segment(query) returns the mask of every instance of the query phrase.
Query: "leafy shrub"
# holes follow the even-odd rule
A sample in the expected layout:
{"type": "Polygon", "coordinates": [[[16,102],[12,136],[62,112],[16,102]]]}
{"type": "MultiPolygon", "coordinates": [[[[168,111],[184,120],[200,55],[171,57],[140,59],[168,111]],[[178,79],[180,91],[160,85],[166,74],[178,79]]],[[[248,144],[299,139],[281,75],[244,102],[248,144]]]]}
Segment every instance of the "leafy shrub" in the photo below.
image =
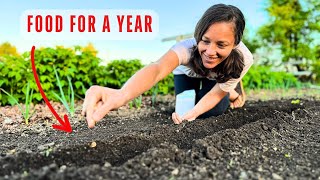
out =
{"type": "MultiPolygon", "coordinates": [[[[56,49],[50,48],[41,49],[35,52],[35,61],[42,86],[45,92],[49,92],[51,90],[58,91],[58,87],[56,85],[56,80],[54,71],[53,66],[54,64],[59,70],[59,76],[60,74],[62,88],[67,92],[68,86],[67,75],[72,79],[72,83],[75,87],[75,94],[80,95],[84,95],[83,87],[88,87],[96,83],[95,80],[95,74],[99,71],[98,66],[102,59],[97,58],[92,52],[84,50],[79,46],[77,46],[73,49],[69,48],[57,47],[56,49]],[[78,54],[75,53],[78,52],[78,54]]],[[[55,99],[51,93],[48,98],[51,99],[55,99]]]]}
{"type": "Polygon", "coordinates": [[[114,60],[109,63],[104,67],[100,67],[101,71],[97,76],[97,83],[100,85],[106,86],[112,88],[119,88],[136,72],[143,67],[143,66],[140,60],[135,59],[133,60],[128,60],[130,61],[124,60],[114,60]]]}
{"type": "Polygon", "coordinates": [[[320,84],[320,61],[318,60],[319,61],[314,61],[313,65],[312,63],[312,69],[313,67],[312,72],[314,75],[314,80],[315,82],[320,84]]]}
{"type": "Polygon", "coordinates": [[[157,83],[153,88],[143,94],[148,95],[153,95],[154,97],[154,91],[158,92],[157,93],[157,94],[164,95],[170,94],[174,94],[174,80],[173,75],[172,73],[157,83]],[[156,88],[158,89],[155,89],[156,88]]]}
{"type": "MultiPolygon", "coordinates": [[[[144,67],[140,60],[135,59],[133,60],[116,60],[112,61],[105,66],[98,67],[100,68],[100,73],[98,73],[96,77],[97,79],[97,84],[104,86],[106,86],[112,88],[121,88],[127,80],[139,70],[144,67]]],[[[173,74],[171,74],[159,82],[158,83],[158,87],[157,94],[163,94],[161,95],[172,94],[174,91],[173,74]]],[[[143,94],[146,95],[152,95],[153,93],[153,89],[155,88],[153,88],[143,94]]],[[[140,82],[143,83],[145,82],[140,82]]]]}
{"type": "MultiPolygon", "coordinates": [[[[4,89],[5,90],[10,94],[17,100],[22,99],[24,100],[25,97],[24,92],[26,90],[29,78],[33,77],[31,71],[30,73],[31,67],[29,71],[27,67],[27,62],[24,58],[24,56],[15,56],[3,55],[0,61],[0,88],[4,89]]],[[[7,104],[12,99],[5,95],[0,93],[0,100],[1,98],[0,104],[7,104]]],[[[32,87],[32,83],[30,83],[30,88],[33,89],[32,87]]]]}
{"type": "Polygon", "coordinates": [[[297,78],[293,75],[285,72],[275,72],[271,71],[271,68],[267,66],[261,66],[253,65],[249,70],[245,76],[244,75],[243,82],[245,87],[251,89],[271,89],[282,88],[299,87],[300,83],[297,78]]]}
{"type": "MultiPolygon", "coordinates": [[[[67,95],[69,87],[68,78],[70,76],[74,90],[75,97],[84,97],[86,89],[92,85],[96,85],[105,86],[113,88],[119,88],[137,71],[143,67],[140,60],[115,60],[109,63],[105,66],[101,65],[102,60],[96,57],[96,51],[92,50],[92,48],[85,48],[78,46],[71,48],[65,48],[61,46],[57,46],[56,48],[40,48],[35,50],[35,63],[38,75],[43,89],[48,99],[51,100],[58,101],[58,98],[51,92],[61,92],[57,84],[53,66],[55,66],[58,72],[60,79],[60,86],[67,95]]],[[[29,51],[17,56],[4,55],[0,57],[0,87],[11,94],[16,99],[20,102],[25,101],[26,95],[22,92],[25,92],[28,83],[30,83],[30,90],[33,90],[33,102],[36,103],[42,101],[42,97],[34,80],[30,59],[30,53],[29,51]]],[[[157,94],[164,94],[173,93],[173,75],[171,74],[167,77],[158,83],[157,94]]],[[[9,100],[12,99],[0,91],[0,105],[5,105],[10,103],[9,100]]],[[[147,95],[152,95],[153,88],[145,93],[147,95]]]]}
{"type": "MultiPolygon", "coordinates": [[[[38,75],[43,89],[46,93],[49,100],[57,100],[55,96],[49,92],[54,91],[58,92],[59,90],[56,84],[56,80],[53,65],[55,65],[59,70],[59,74],[61,77],[61,85],[66,93],[68,89],[68,85],[67,76],[71,77],[72,83],[75,87],[75,94],[80,95],[78,96],[84,95],[85,87],[88,87],[96,83],[95,78],[96,74],[99,70],[98,66],[101,60],[94,55],[94,53],[87,49],[82,48],[79,46],[72,48],[66,48],[59,46],[55,48],[44,48],[36,49],[35,54],[35,63],[38,75]],[[75,53],[78,52],[78,55],[75,53]]],[[[26,87],[27,82],[30,82],[30,89],[34,89],[33,101],[38,102],[42,101],[42,97],[34,80],[30,59],[30,52],[26,52],[19,56],[10,56],[6,55],[1,57],[0,62],[0,87],[8,92],[21,103],[25,98],[23,91],[26,87]]],[[[3,94],[0,94],[0,99],[1,105],[8,104],[9,97],[3,94]]]]}

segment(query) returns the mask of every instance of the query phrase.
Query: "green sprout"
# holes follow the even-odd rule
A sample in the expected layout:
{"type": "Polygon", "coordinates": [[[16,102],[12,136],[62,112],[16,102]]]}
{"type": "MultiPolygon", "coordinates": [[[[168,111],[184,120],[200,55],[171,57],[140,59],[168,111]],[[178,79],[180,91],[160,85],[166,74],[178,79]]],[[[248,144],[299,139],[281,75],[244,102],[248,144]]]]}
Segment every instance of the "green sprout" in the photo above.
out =
{"type": "Polygon", "coordinates": [[[68,96],[66,97],[63,91],[61,82],[56,69],[54,65],[54,70],[57,81],[57,84],[59,88],[60,92],[60,97],[57,93],[53,92],[53,93],[60,101],[65,107],[71,116],[73,117],[75,113],[74,92],[72,84],[71,79],[68,75],[67,77],[69,86],[68,91],[68,96]]]}
{"type": "Polygon", "coordinates": [[[230,160],[227,166],[228,169],[232,167],[233,167],[234,163],[233,159],[230,159],[230,160]]]}
{"type": "Polygon", "coordinates": [[[290,153],[286,153],[284,156],[287,158],[290,158],[291,156],[291,154],[290,153]]]}
{"type": "Polygon", "coordinates": [[[18,101],[14,96],[3,89],[1,87],[0,90],[2,91],[10,97],[13,102],[14,103],[10,105],[12,105],[16,104],[21,112],[26,124],[27,125],[28,125],[30,117],[34,114],[35,111],[34,110],[31,114],[30,111],[32,101],[33,93],[33,88],[30,93],[30,84],[28,81],[27,88],[25,94],[26,95],[25,102],[25,106],[24,108],[20,105],[18,101]]]}
{"type": "Polygon", "coordinates": [[[133,107],[133,101],[130,101],[129,104],[129,108],[132,109],[133,107]]]}
{"type": "Polygon", "coordinates": [[[293,101],[292,99],[291,104],[300,104],[300,100],[298,99],[294,100],[293,101]]]}
{"type": "Polygon", "coordinates": [[[53,148],[51,147],[47,147],[46,149],[42,149],[44,150],[40,152],[40,154],[46,157],[50,157],[48,156],[53,152],[53,148]]]}
{"type": "Polygon", "coordinates": [[[129,105],[130,109],[132,109],[134,107],[138,109],[140,109],[142,104],[142,95],[138,96],[140,97],[134,98],[131,102],[130,100],[129,105]]]}
{"type": "Polygon", "coordinates": [[[156,102],[157,102],[158,88],[158,84],[157,84],[153,87],[152,96],[152,107],[154,107],[156,102]]]}
{"type": "Polygon", "coordinates": [[[142,95],[140,95],[140,96],[136,98],[133,100],[134,102],[135,107],[139,109],[141,108],[142,102],[142,95]]]}
{"type": "Polygon", "coordinates": [[[28,172],[27,171],[23,171],[22,177],[27,177],[28,176],[28,172]]]}

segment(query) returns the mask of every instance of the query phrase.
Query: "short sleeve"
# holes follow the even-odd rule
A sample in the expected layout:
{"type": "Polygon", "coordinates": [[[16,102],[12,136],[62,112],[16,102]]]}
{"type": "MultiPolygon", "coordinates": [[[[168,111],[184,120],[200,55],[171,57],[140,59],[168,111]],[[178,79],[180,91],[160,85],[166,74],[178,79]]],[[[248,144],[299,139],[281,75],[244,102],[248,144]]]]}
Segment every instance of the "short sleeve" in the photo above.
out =
{"type": "Polygon", "coordinates": [[[175,45],[171,47],[171,51],[172,50],[177,54],[179,61],[179,65],[185,65],[189,62],[191,54],[191,49],[195,44],[196,46],[196,42],[194,38],[190,38],[179,42],[175,44],[175,45]]]}
{"type": "Polygon", "coordinates": [[[235,89],[236,86],[247,72],[249,70],[253,63],[253,56],[249,49],[247,48],[243,42],[240,42],[237,48],[243,55],[244,61],[244,67],[242,72],[240,76],[240,78],[235,79],[231,79],[224,83],[218,83],[220,89],[226,92],[230,92],[231,90],[235,89]]]}

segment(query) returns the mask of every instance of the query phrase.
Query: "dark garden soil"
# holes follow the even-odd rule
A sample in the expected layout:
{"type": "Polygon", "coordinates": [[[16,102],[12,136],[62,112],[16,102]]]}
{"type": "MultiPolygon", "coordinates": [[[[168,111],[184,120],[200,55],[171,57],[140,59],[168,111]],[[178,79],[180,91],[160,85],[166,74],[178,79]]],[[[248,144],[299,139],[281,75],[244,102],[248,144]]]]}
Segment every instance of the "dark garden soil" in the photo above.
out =
{"type": "MultiPolygon", "coordinates": [[[[6,122],[2,120],[2,127],[0,137],[0,179],[134,179],[292,179],[320,179],[320,101],[312,98],[306,98],[301,100],[299,104],[291,104],[292,99],[280,100],[256,101],[248,101],[243,109],[230,109],[224,114],[220,116],[174,125],[171,119],[171,114],[174,110],[173,101],[163,102],[155,108],[125,109],[114,111],[93,129],[88,129],[84,119],[78,116],[71,119],[73,130],[71,134],[53,130],[47,118],[39,116],[37,121],[31,122],[28,126],[22,123],[14,127],[14,122],[6,122]]],[[[3,113],[0,118],[4,119],[3,113]]]]}

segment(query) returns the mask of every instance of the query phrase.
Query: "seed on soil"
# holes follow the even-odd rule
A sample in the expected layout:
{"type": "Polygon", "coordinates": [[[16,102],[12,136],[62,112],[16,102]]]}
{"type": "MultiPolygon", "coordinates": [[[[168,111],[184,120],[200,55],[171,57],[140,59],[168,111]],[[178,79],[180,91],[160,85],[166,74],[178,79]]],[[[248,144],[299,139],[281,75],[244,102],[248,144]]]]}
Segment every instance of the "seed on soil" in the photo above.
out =
{"type": "Polygon", "coordinates": [[[3,124],[4,125],[9,125],[13,124],[13,120],[10,118],[5,117],[3,124]]]}
{"type": "Polygon", "coordinates": [[[62,172],[66,169],[67,169],[67,166],[66,165],[62,165],[61,167],[60,165],[59,171],[62,172]]]}
{"type": "Polygon", "coordinates": [[[276,180],[282,180],[283,178],[279,175],[275,173],[272,173],[272,178],[276,180]]]}
{"type": "Polygon", "coordinates": [[[320,112],[320,101],[312,100],[304,100],[304,106],[291,104],[291,100],[246,102],[247,112],[242,109],[231,110],[220,116],[174,125],[171,119],[173,104],[165,111],[160,112],[161,116],[153,112],[158,112],[159,108],[144,112],[119,114],[116,111],[98,125],[93,131],[86,127],[85,123],[73,124],[74,129],[77,129],[77,133],[67,134],[53,131],[51,126],[42,126],[45,122],[43,117],[39,117],[35,123],[29,126],[21,125],[13,127],[18,122],[12,117],[14,124],[7,129],[2,126],[3,120],[0,114],[0,155],[0,179],[123,179],[279,179],[319,179],[320,173],[319,167],[320,161],[318,150],[320,125],[318,119],[320,112]],[[7,153],[12,150],[13,155],[7,153]],[[96,140],[100,143],[98,148],[96,140]]]}
{"type": "Polygon", "coordinates": [[[49,143],[41,145],[38,146],[38,150],[43,151],[48,149],[53,146],[54,146],[54,144],[56,143],[52,142],[50,143],[49,143]]]}
{"type": "Polygon", "coordinates": [[[175,168],[177,169],[175,169],[170,173],[175,176],[178,175],[179,171],[179,169],[175,168]]]}
{"type": "Polygon", "coordinates": [[[11,149],[13,150],[10,150],[6,153],[12,155],[16,153],[16,149],[11,149]]]}
{"type": "Polygon", "coordinates": [[[94,140],[93,142],[91,142],[90,146],[91,148],[95,148],[97,144],[96,143],[94,140]]]}
{"type": "Polygon", "coordinates": [[[105,162],[104,167],[111,167],[111,164],[109,162],[105,162]]]}
{"type": "Polygon", "coordinates": [[[262,124],[263,131],[264,129],[265,131],[269,129],[268,128],[265,124],[262,124]]]}

